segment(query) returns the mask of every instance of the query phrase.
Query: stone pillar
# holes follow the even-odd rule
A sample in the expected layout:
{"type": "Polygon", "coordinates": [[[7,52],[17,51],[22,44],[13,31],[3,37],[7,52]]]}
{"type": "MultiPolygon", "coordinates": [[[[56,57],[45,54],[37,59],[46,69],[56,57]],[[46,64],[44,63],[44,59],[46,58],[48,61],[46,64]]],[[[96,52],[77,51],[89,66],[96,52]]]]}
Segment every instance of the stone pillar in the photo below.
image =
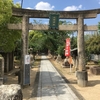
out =
{"type": "Polygon", "coordinates": [[[4,81],[3,77],[4,79],[4,58],[2,57],[0,57],[0,85],[3,84],[3,79],[4,81]]]}
{"type": "Polygon", "coordinates": [[[62,55],[58,54],[56,61],[59,63],[61,60],[61,56],[62,55]]]}
{"type": "Polygon", "coordinates": [[[78,56],[76,56],[76,68],[78,71],[78,56]]]}
{"type": "Polygon", "coordinates": [[[13,51],[9,53],[9,71],[13,70],[14,68],[14,52],[13,51]]]}
{"type": "Polygon", "coordinates": [[[25,55],[28,54],[28,36],[29,30],[28,26],[29,22],[29,19],[25,14],[22,19],[22,53],[21,58],[22,56],[21,61],[22,59],[21,64],[21,70],[20,68],[21,72],[20,75],[21,73],[21,79],[20,77],[21,81],[20,79],[21,82],[22,87],[23,85],[24,72],[23,74],[25,66],[25,60],[24,62],[25,58],[25,55]]]}
{"type": "Polygon", "coordinates": [[[25,51],[25,54],[28,54],[28,36],[29,30],[28,26],[29,22],[29,18],[25,15],[24,14],[22,21],[22,40],[24,45],[23,46],[24,51],[23,49],[24,53],[25,51]]]}
{"type": "Polygon", "coordinates": [[[84,49],[85,51],[84,44],[84,20],[81,14],[78,19],[78,35],[77,40],[78,52],[79,66],[79,70],[81,71],[85,70],[85,54],[83,53],[85,53],[84,49]]]}
{"type": "Polygon", "coordinates": [[[79,71],[77,71],[77,81],[79,86],[84,87],[87,85],[87,80],[88,80],[87,76],[87,72],[85,66],[85,53],[84,40],[84,20],[83,15],[80,14],[78,17],[78,33],[77,40],[78,54],[78,65],[79,71]]]}
{"type": "Polygon", "coordinates": [[[4,61],[5,65],[5,71],[6,73],[9,72],[9,53],[5,53],[5,63],[4,61]]]}

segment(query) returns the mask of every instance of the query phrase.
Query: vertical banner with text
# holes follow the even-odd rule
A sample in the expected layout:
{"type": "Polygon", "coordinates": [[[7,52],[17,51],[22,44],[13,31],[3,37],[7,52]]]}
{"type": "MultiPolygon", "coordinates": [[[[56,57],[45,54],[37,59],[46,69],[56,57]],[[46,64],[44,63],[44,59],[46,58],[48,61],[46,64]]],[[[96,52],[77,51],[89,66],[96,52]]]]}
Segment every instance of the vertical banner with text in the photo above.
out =
{"type": "Polygon", "coordinates": [[[30,86],[30,55],[25,55],[25,63],[24,72],[23,85],[25,85],[29,84],[30,86]]]}
{"type": "Polygon", "coordinates": [[[65,52],[65,56],[68,57],[70,56],[70,38],[67,38],[66,41],[65,52]]]}

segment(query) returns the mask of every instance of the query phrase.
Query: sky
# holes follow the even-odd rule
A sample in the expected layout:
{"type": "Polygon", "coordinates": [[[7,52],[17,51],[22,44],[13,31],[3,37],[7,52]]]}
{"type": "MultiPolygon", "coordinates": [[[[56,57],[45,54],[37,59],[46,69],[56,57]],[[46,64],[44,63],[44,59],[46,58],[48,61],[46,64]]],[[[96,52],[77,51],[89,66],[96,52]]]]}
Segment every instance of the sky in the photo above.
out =
{"type": "MultiPolygon", "coordinates": [[[[23,1],[22,6],[22,8],[28,9],[41,10],[47,10],[62,11],[72,11],[85,10],[96,9],[100,8],[100,0],[42,0],[41,2],[41,0],[13,0],[14,4],[18,3],[22,4],[20,3],[23,1]]],[[[99,21],[100,23],[100,13],[99,15],[98,13],[97,18],[89,19],[84,19],[84,24],[91,25],[97,25],[98,23],[99,21]]],[[[73,23],[76,23],[76,20],[68,19],[65,20],[70,21],[73,23]]]]}

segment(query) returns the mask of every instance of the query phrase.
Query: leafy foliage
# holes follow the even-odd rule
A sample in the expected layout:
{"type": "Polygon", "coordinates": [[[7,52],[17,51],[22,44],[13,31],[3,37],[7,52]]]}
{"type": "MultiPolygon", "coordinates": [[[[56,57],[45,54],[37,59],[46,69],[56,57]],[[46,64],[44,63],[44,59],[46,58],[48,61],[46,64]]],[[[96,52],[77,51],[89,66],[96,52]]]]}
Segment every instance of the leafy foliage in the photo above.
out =
{"type": "Polygon", "coordinates": [[[100,35],[96,36],[98,35],[92,35],[91,38],[86,41],[86,51],[90,53],[96,54],[100,54],[100,35]]]}
{"type": "MultiPolygon", "coordinates": [[[[74,32],[70,31],[58,31],[54,30],[56,31],[52,30],[54,31],[30,31],[29,36],[29,46],[31,49],[32,47],[34,52],[39,51],[44,51],[45,52],[46,50],[46,53],[49,49],[52,53],[56,54],[59,54],[63,56],[64,56],[65,41],[65,39],[69,37],[71,33],[72,34],[74,32]]],[[[60,24],[67,24],[66,21],[62,21],[60,22],[58,23],[60,24]]]]}
{"type": "Polygon", "coordinates": [[[74,35],[71,39],[71,49],[77,48],[77,36],[74,37],[74,35]]]}
{"type": "Polygon", "coordinates": [[[0,0],[0,25],[1,27],[3,23],[4,24],[8,22],[9,22],[10,18],[12,14],[11,8],[12,6],[12,0],[0,0]]]}
{"type": "Polygon", "coordinates": [[[40,31],[31,31],[29,35],[29,47],[34,48],[34,51],[37,51],[43,49],[44,38],[43,35],[40,31]]]}
{"type": "Polygon", "coordinates": [[[16,18],[12,16],[12,7],[13,5],[12,0],[0,0],[0,13],[1,11],[0,18],[0,51],[6,52],[10,52],[14,50],[16,46],[16,42],[21,36],[21,32],[20,31],[10,30],[7,28],[7,24],[10,23],[16,23],[22,20],[20,18],[16,18]]]}

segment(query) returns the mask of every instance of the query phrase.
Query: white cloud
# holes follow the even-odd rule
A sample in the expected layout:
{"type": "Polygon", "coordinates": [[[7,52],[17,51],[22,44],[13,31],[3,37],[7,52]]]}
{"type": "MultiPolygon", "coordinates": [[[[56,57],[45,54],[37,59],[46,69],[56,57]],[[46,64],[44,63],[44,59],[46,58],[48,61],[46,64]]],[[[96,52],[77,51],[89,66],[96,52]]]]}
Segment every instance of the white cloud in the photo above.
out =
{"type": "Polygon", "coordinates": [[[77,6],[71,5],[73,6],[69,6],[65,8],[64,7],[64,11],[73,11],[78,10],[82,8],[82,5],[77,6]]]}
{"type": "Polygon", "coordinates": [[[45,22],[42,24],[48,25],[50,23],[46,21],[47,22],[45,22]]]}
{"type": "Polygon", "coordinates": [[[72,19],[74,20],[70,20],[70,21],[72,24],[76,24],[76,20],[72,19]]]}
{"type": "Polygon", "coordinates": [[[21,4],[21,1],[19,1],[15,3],[21,4]]]}
{"type": "Polygon", "coordinates": [[[25,9],[34,9],[29,7],[28,7],[25,9]]]}
{"type": "Polygon", "coordinates": [[[53,10],[54,8],[54,6],[51,6],[48,2],[44,2],[42,1],[38,3],[37,3],[35,7],[35,9],[40,10],[53,10]]]}
{"type": "Polygon", "coordinates": [[[79,5],[78,8],[81,9],[82,7],[82,5],[79,5]]]}

